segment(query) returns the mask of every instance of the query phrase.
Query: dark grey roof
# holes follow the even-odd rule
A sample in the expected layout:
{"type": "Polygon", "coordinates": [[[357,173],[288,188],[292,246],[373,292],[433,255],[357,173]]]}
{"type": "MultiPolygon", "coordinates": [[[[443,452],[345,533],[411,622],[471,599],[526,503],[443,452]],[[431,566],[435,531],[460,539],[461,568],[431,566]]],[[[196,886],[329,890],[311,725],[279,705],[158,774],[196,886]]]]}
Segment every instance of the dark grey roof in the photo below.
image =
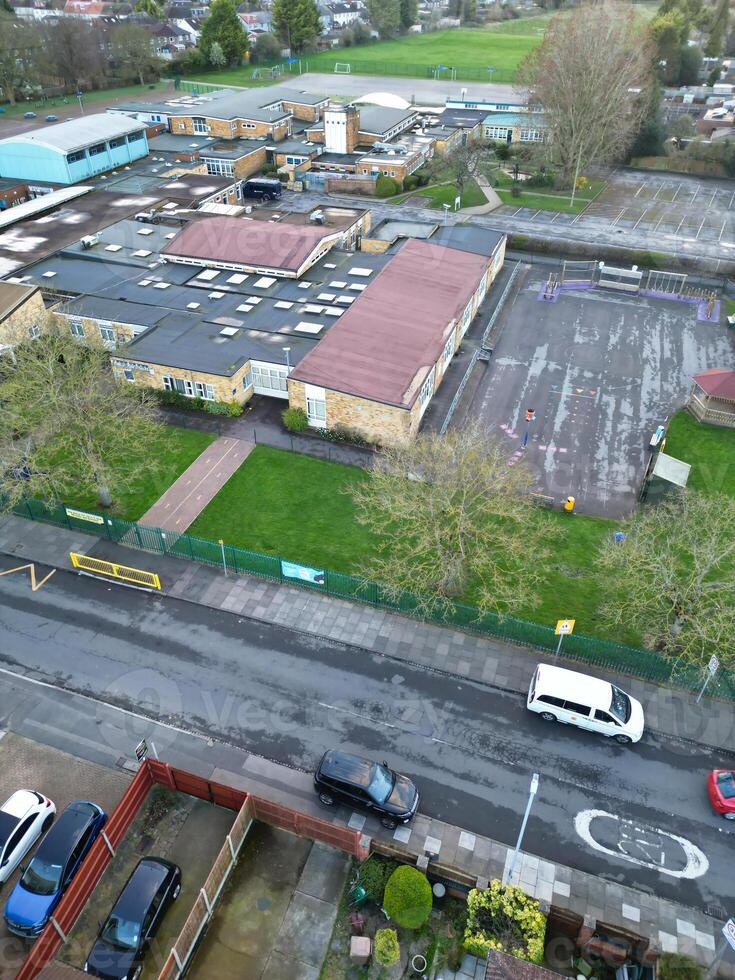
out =
{"type": "Polygon", "coordinates": [[[337,153],[327,152],[320,155],[315,162],[318,164],[328,163],[352,165],[365,156],[365,153],[337,153]]]}
{"type": "Polygon", "coordinates": [[[220,140],[198,151],[201,159],[223,159],[234,160],[246,157],[253,153],[263,149],[264,145],[263,141],[243,139],[244,140],[220,140]]]}
{"type": "Polygon", "coordinates": [[[319,154],[322,145],[308,144],[304,141],[296,140],[286,140],[281,142],[267,143],[267,150],[280,153],[299,153],[307,155],[319,154]]]}
{"type": "Polygon", "coordinates": [[[441,226],[430,238],[431,244],[440,244],[458,250],[487,256],[491,256],[506,236],[502,233],[488,229],[467,225],[456,225],[452,226],[441,226]]]}
{"type": "Polygon", "coordinates": [[[218,140],[202,136],[179,135],[166,132],[148,140],[151,152],[162,151],[196,152],[197,150],[215,145],[218,140]]]}
{"type": "Polygon", "coordinates": [[[457,128],[473,128],[477,125],[482,122],[487,114],[486,110],[455,109],[448,108],[442,111],[438,116],[440,124],[457,128]]]}
{"type": "Polygon", "coordinates": [[[360,107],[360,119],[359,128],[361,132],[380,134],[384,133],[404,122],[408,122],[410,118],[416,115],[415,110],[411,109],[400,109],[377,106],[365,105],[360,107]]]}
{"type": "Polygon", "coordinates": [[[154,325],[168,315],[168,311],[159,307],[129,302],[120,303],[120,300],[88,295],[80,297],[65,304],[59,312],[73,316],[94,318],[148,328],[154,325]]]}

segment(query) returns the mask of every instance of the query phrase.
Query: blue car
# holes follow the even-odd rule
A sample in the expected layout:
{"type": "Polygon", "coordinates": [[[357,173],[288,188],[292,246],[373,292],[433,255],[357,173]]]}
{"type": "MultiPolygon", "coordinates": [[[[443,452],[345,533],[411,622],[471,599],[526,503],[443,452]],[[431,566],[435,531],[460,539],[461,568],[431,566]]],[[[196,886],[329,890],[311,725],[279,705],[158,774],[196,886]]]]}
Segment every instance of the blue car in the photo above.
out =
{"type": "Polygon", "coordinates": [[[74,801],[66,808],[43,839],[35,855],[10,894],[4,909],[5,924],[12,933],[25,938],[35,938],[40,934],[87,853],[100,833],[108,816],[97,804],[87,801],[74,801]]]}

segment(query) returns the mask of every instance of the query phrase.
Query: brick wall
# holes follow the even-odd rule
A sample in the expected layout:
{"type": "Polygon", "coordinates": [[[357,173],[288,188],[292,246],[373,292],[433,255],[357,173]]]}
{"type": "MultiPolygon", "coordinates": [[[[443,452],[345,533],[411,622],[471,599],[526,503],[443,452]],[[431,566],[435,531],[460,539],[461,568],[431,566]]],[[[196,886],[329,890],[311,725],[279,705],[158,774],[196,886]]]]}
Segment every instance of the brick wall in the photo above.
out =
{"type": "Polygon", "coordinates": [[[39,326],[42,332],[48,332],[53,322],[52,314],[45,307],[40,290],[33,293],[7,317],[0,324],[0,344],[16,344],[30,337],[29,331],[34,326],[39,326]]]}
{"type": "MultiPolygon", "coordinates": [[[[101,342],[102,338],[100,331],[100,322],[97,318],[81,317],[74,318],[81,322],[84,332],[84,339],[95,342],[101,342]]],[[[126,343],[134,338],[135,333],[131,325],[112,321],[103,321],[105,327],[110,326],[115,330],[118,345],[126,343]]],[[[58,315],[54,311],[51,316],[58,330],[64,333],[71,333],[70,321],[68,316],[58,315]]]]}
{"type": "MultiPolygon", "coordinates": [[[[148,387],[164,391],[163,377],[168,376],[191,381],[193,386],[197,382],[213,385],[215,401],[227,402],[235,400],[243,404],[252,397],[253,388],[243,389],[242,381],[250,366],[249,361],[228,378],[218,375],[147,363],[148,371],[131,367],[133,374],[133,383],[143,387],[148,387]]],[[[133,363],[137,361],[132,350],[129,354],[125,349],[120,349],[113,356],[113,360],[128,360],[133,363]]],[[[124,377],[125,366],[113,365],[113,373],[118,377],[124,377]]]]}
{"type": "Polygon", "coordinates": [[[285,110],[291,111],[295,119],[311,122],[315,122],[318,118],[320,111],[319,107],[315,106],[310,106],[293,103],[283,100],[282,104],[285,110]]]}
{"type": "Polygon", "coordinates": [[[234,168],[235,176],[239,178],[247,178],[260,171],[267,162],[267,153],[264,145],[247,156],[235,161],[234,168]]]}
{"type": "MultiPolygon", "coordinates": [[[[327,428],[332,428],[341,425],[354,429],[367,439],[381,444],[392,445],[400,444],[409,440],[413,432],[412,425],[412,413],[407,410],[328,389],[325,392],[327,428]]],[[[302,382],[289,378],[289,405],[306,410],[305,386],[302,382]]]]}
{"type": "Polygon", "coordinates": [[[378,239],[374,239],[363,237],[360,244],[360,249],[371,254],[381,254],[388,250],[391,244],[391,242],[378,239]]]}
{"type": "MultiPolygon", "coordinates": [[[[204,116],[208,126],[210,136],[229,139],[244,137],[252,137],[267,136],[277,141],[285,139],[288,133],[288,121],[284,120],[274,123],[243,119],[222,120],[204,116]]],[[[172,116],[170,124],[172,133],[177,134],[202,135],[194,132],[193,120],[191,116],[172,116]]]]}

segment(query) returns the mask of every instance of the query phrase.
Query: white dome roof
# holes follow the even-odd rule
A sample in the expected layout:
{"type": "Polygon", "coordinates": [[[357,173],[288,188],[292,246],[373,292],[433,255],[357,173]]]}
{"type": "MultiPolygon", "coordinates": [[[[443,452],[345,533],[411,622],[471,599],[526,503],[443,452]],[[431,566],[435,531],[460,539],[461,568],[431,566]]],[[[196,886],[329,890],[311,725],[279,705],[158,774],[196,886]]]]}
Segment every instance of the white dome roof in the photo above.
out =
{"type": "Polygon", "coordinates": [[[399,96],[389,92],[374,92],[353,100],[356,103],[363,103],[376,105],[387,108],[408,109],[412,105],[407,100],[399,96]]]}

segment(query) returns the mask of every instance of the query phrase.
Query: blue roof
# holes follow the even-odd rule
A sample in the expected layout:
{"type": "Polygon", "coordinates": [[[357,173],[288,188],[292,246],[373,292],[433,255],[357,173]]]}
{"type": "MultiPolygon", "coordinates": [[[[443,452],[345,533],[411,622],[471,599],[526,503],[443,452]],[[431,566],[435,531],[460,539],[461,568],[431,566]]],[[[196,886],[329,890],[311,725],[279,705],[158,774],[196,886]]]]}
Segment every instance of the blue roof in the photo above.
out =
{"type": "Polygon", "coordinates": [[[536,128],[543,127],[544,123],[542,117],[534,113],[515,113],[499,112],[486,115],[483,121],[483,125],[494,125],[511,127],[516,126],[532,126],[536,128]]]}

